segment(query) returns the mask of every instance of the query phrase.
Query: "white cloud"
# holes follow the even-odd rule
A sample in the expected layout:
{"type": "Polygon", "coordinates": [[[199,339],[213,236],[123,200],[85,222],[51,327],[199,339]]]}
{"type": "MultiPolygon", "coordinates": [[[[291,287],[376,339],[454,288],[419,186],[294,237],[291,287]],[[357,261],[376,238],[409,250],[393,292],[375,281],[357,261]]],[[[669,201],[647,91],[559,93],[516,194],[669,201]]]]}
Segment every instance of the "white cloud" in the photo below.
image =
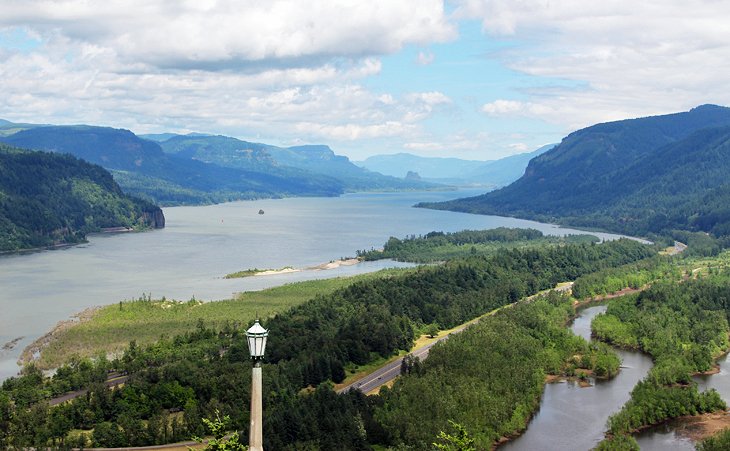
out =
{"type": "Polygon", "coordinates": [[[361,82],[382,72],[381,56],[397,52],[407,45],[423,46],[456,39],[456,25],[446,17],[442,0],[375,0],[368,2],[352,0],[273,1],[239,0],[194,0],[163,2],[143,0],[4,0],[0,17],[0,77],[3,81],[3,100],[0,104],[0,117],[12,120],[63,124],[84,123],[129,128],[137,132],[182,131],[194,130],[258,138],[273,143],[339,141],[411,136],[420,132],[420,121],[451,101],[437,90],[405,94],[368,88],[361,82]],[[4,32],[34,39],[33,49],[2,45],[4,32]]]}
{"type": "Polygon", "coordinates": [[[353,0],[313,0],[305,2],[295,0],[247,1],[236,0],[151,2],[147,0],[5,0],[0,18],[0,27],[24,26],[46,37],[57,34],[78,43],[90,43],[113,51],[124,64],[143,63],[151,67],[219,69],[262,65],[315,65],[323,58],[378,55],[396,52],[406,45],[448,41],[456,37],[455,27],[447,20],[441,0],[419,0],[405,1],[375,0],[364,2],[353,0]]]}
{"type": "Polygon", "coordinates": [[[730,3],[710,0],[628,2],[624,0],[610,0],[599,2],[572,0],[549,2],[538,0],[458,0],[455,17],[481,19],[484,32],[489,36],[519,42],[495,56],[512,69],[534,76],[536,80],[552,80],[527,88],[521,84],[523,101],[503,99],[485,105],[481,110],[490,115],[522,115],[541,118],[563,126],[566,131],[602,121],[685,110],[702,103],[730,104],[730,82],[725,75],[730,72],[730,27],[725,26],[730,13],[730,3]]]}

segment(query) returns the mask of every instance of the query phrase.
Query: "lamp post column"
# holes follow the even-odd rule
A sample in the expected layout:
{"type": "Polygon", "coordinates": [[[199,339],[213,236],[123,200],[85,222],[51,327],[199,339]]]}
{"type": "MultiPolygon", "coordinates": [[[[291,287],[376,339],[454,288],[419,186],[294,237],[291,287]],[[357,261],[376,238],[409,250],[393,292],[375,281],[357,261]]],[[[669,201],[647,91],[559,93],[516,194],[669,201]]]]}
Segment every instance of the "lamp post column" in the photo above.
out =
{"type": "Polygon", "coordinates": [[[263,438],[262,425],[263,421],[262,406],[262,364],[268,335],[268,331],[261,326],[257,319],[254,325],[247,330],[246,334],[251,358],[253,362],[252,375],[250,416],[249,447],[249,451],[263,451],[263,438]]]}
{"type": "Polygon", "coordinates": [[[262,410],[262,374],[261,361],[256,359],[253,366],[252,373],[251,406],[250,428],[249,439],[249,451],[263,451],[263,440],[262,425],[263,421],[262,410]]]}

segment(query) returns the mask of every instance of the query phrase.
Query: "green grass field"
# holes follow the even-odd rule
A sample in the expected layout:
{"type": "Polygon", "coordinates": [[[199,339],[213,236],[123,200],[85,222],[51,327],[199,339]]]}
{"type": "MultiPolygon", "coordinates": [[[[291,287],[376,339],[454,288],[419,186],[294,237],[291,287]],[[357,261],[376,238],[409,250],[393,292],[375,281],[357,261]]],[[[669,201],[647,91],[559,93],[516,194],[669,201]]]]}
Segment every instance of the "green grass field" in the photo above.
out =
{"type": "Polygon", "coordinates": [[[263,319],[302,303],[319,294],[326,294],[359,280],[386,276],[407,270],[393,269],[350,277],[300,282],[264,290],[242,293],[235,299],[213,302],[157,300],[141,300],[127,301],[102,307],[93,313],[91,318],[55,332],[52,339],[43,350],[36,364],[43,369],[55,368],[75,357],[93,357],[101,353],[114,354],[126,349],[130,341],[134,340],[141,345],[153,343],[163,336],[171,337],[195,329],[200,319],[208,326],[219,326],[229,321],[243,327],[253,322],[256,316],[263,319]]]}

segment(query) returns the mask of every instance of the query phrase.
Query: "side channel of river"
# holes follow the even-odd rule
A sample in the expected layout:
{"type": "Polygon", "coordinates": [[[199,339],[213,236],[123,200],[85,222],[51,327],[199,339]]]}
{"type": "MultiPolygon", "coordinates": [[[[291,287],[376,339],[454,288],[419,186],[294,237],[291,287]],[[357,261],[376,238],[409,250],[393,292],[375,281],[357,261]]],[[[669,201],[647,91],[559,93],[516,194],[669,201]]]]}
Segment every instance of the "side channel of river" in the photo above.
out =
{"type": "MultiPolygon", "coordinates": [[[[643,353],[616,349],[623,362],[621,370],[615,379],[604,381],[594,381],[591,387],[581,388],[577,383],[564,381],[546,385],[539,410],[531,420],[526,431],[519,437],[499,447],[499,451],[562,450],[590,450],[603,439],[608,417],[619,410],[629,398],[630,391],[648,372],[653,365],[651,358],[643,353]]],[[[694,441],[679,433],[676,422],[670,422],[645,430],[635,436],[642,451],[690,451],[695,449],[694,441]]],[[[720,372],[713,375],[697,376],[693,378],[701,391],[715,388],[726,401],[730,400],[730,360],[727,355],[718,361],[720,372]]],[[[590,325],[594,317],[606,310],[606,305],[584,308],[570,327],[574,333],[590,341],[591,337],[590,325]]]]}
{"type": "MultiPolygon", "coordinates": [[[[539,410],[531,420],[526,431],[519,437],[499,447],[499,451],[511,451],[590,450],[603,439],[608,417],[619,409],[629,398],[630,391],[647,373],[654,363],[649,357],[639,352],[616,350],[623,362],[620,373],[610,381],[595,380],[592,386],[583,388],[574,382],[563,382],[547,384],[542,397],[539,410]]],[[[580,311],[571,328],[574,333],[590,340],[590,325],[593,318],[606,310],[606,306],[593,306],[580,311]]]]}

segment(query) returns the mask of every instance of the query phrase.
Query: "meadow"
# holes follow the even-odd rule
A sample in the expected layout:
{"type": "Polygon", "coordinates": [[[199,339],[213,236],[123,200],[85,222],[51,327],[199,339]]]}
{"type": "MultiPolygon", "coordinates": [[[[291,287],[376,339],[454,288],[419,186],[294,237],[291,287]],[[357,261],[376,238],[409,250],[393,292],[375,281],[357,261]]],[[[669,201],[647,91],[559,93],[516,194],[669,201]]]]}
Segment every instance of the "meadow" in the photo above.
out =
{"type": "Polygon", "coordinates": [[[172,337],[195,329],[202,326],[220,328],[228,324],[235,327],[244,327],[257,318],[264,320],[319,295],[325,295],[355,282],[407,271],[402,269],[391,269],[363,275],[299,282],[263,290],[240,293],[236,298],[222,301],[206,302],[194,299],[184,301],[165,299],[152,299],[145,294],[137,299],[124,301],[95,309],[70,327],[59,327],[54,330],[35,364],[42,369],[50,369],[80,358],[98,356],[102,354],[113,356],[125,350],[133,339],[139,345],[151,344],[163,337],[172,337]]]}

